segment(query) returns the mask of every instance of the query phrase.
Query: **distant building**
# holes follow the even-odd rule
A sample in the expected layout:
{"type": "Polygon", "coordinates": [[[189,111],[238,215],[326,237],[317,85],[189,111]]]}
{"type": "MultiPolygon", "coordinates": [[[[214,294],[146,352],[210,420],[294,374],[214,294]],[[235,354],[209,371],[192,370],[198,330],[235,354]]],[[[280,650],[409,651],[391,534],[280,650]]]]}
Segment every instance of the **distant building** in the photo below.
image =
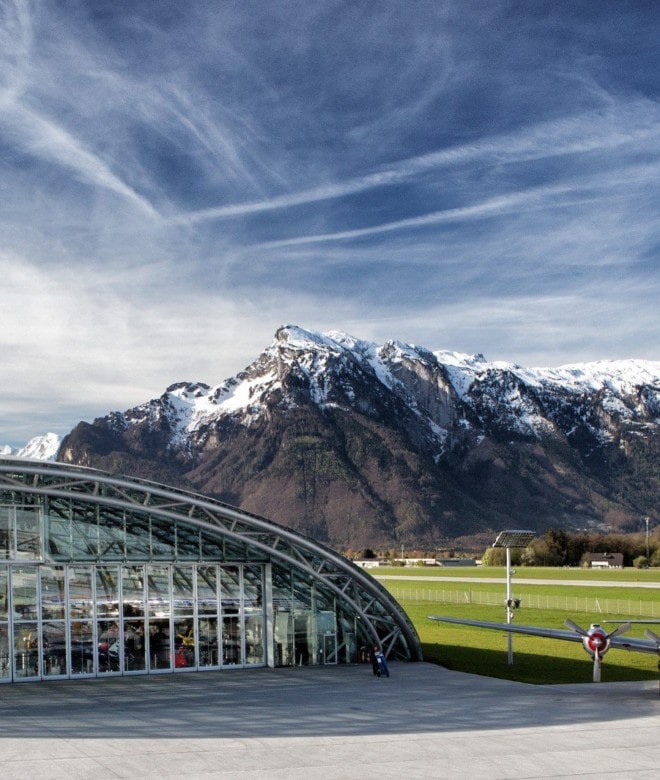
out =
{"type": "Polygon", "coordinates": [[[585,556],[585,562],[592,568],[608,569],[609,568],[623,568],[623,563],[624,557],[622,553],[587,553],[585,556]]]}
{"type": "Polygon", "coordinates": [[[447,567],[477,566],[477,563],[474,558],[449,558],[447,559],[436,559],[436,566],[447,567]]]}

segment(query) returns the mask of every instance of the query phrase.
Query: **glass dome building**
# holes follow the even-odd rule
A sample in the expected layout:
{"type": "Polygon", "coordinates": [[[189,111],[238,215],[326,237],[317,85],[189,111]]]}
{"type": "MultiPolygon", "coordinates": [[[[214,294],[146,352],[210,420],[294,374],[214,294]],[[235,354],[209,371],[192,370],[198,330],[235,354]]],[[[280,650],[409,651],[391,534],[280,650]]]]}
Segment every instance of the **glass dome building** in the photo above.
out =
{"type": "Polygon", "coordinates": [[[372,577],[332,550],[290,529],[203,496],[149,482],[63,464],[0,458],[0,682],[139,674],[154,674],[251,667],[357,663],[366,660],[370,648],[377,644],[391,660],[422,661],[421,644],[413,626],[397,602],[372,577]]]}

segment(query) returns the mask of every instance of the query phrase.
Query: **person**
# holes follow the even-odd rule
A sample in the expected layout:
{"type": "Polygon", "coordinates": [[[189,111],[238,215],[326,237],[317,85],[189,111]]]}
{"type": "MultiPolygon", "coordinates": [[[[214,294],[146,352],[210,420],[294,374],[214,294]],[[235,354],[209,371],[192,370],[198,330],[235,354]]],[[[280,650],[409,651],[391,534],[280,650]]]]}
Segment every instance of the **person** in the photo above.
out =
{"type": "Polygon", "coordinates": [[[374,646],[372,653],[372,667],[374,676],[378,677],[385,676],[389,678],[389,671],[384,654],[377,646],[374,646]]]}
{"type": "Polygon", "coordinates": [[[378,676],[380,677],[381,675],[389,678],[390,675],[385,656],[380,650],[377,654],[377,659],[379,670],[378,676]]]}

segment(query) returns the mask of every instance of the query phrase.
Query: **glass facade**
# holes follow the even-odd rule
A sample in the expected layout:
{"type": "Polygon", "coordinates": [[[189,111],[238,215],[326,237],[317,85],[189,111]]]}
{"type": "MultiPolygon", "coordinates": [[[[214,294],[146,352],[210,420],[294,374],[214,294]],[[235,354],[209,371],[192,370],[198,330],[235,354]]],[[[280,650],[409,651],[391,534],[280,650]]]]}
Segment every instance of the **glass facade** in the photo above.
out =
{"type": "Polygon", "coordinates": [[[415,635],[405,636],[399,614],[392,614],[392,604],[352,566],[335,555],[282,528],[208,500],[134,481],[116,486],[107,474],[100,480],[94,471],[88,481],[76,479],[88,471],[45,464],[21,469],[0,460],[0,682],[182,672],[211,669],[350,663],[357,663],[374,640],[390,648],[390,656],[416,660],[415,635]]]}

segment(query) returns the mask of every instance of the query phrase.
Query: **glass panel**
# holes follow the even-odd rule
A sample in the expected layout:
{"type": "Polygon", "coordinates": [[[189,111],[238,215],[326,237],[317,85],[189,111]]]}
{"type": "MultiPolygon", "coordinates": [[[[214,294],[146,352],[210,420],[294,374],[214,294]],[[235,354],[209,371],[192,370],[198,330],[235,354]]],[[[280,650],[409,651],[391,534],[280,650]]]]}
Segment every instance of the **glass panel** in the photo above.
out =
{"type": "Polygon", "coordinates": [[[292,615],[287,610],[280,610],[275,611],[274,620],[274,630],[275,666],[290,666],[294,663],[293,640],[293,620],[292,615]]]}
{"type": "Polygon", "coordinates": [[[146,656],[144,620],[128,620],[124,622],[124,667],[126,671],[135,671],[146,669],[146,656]]]}
{"type": "Polygon", "coordinates": [[[122,574],[122,597],[123,613],[124,617],[141,617],[145,614],[144,591],[144,566],[125,566],[121,568],[122,574]]]}
{"type": "Polygon", "coordinates": [[[6,567],[0,568],[0,621],[8,620],[8,571],[6,567]]]}
{"type": "Polygon", "coordinates": [[[71,528],[72,556],[75,560],[95,560],[98,556],[98,530],[94,508],[75,507],[75,515],[72,519],[71,528]]]}
{"type": "Polygon", "coordinates": [[[69,607],[71,620],[75,620],[92,617],[93,611],[92,584],[92,568],[89,566],[68,566],[69,592],[69,607]]]}
{"type": "Polygon", "coordinates": [[[222,654],[223,664],[242,664],[242,636],[240,619],[241,597],[240,570],[238,566],[221,566],[221,605],[223,617],[222,622],[222,654]]]}
{"type": "Polygon", "coordinates": [[[245,664],[263,664],[263,615],[261,610],[255,610],[250,608],[245,610],[245,664]]]}
{"type": "Polygon", "coordinates": [[[239,612],[241,595],[240,578],[240,571],[238,566],[221,566],[221,587],[222,609],[224,613],[230,613],[234,614],[239,612]]]}
{"type": "Polygon", "coordinates": [[[163,559],[171,561],[175,560],[176,547],[175,538],[175,534],[173,531],[173,524],[153,517],[150,518],[151,528],[151,542],[152,558],[157,559],[163,559]]]}
{"type": "Polygon", "coordinates": [[[64,621],[44,621],[43,626],[43,660],[44,666],[43,673],[47,676],[52,676],[65,675],[67,672],[66,655],[66,625],[64,621]]]}
{"type": "Polygon", "coordinates": [[[37,559],[41,557],[40,531],[41,521],[41,513],[39,509],[35,508],[26,508],[16,507],[16,557],[20,559],[37,559]]]}
{"type": "Polygon", "coordinates": [[[244,606],[247,607],[261,608],[262,604],[262,566],[243,566],[243,582],[244,606]]]}
{"type": "Polygon", "coordinates": [[[169,566],[147,565],[147,572],[148,606],[150,618],[169,618],[171,611],[169,573],[169,566]]]}
{"type": "Polygon", "coordinates": [[[218,619],[215,617],[211,618],[199,618],[199,665],[202,667],[215,666],[219,665],[218,648],[218,619]]]}
{"type": "Polygon", "coordinates": [[[123,560],[125,557],[125,541],[124,518],[122,514],[115,514],[103,508],[99,520],[99,558],[104,561],[115,560],[123,560]]]}
{"type": "Polygon", "coordinates": [[[117,618],[119,615],[119,572],[117,566],[98,566],[95,572],[96,596],[96,605],[97,617],[112,617],[117,618]]]}
{"type": "Polygon", "coordinates": [[[14,650],[15,672],[15,677],[33,677],[39,675],[39,625],[35,622],[30,623],[18,621],[14,623],[14,650]]]}
{"type": "Polygon", "coordinates": [[[202,554],[202,559],[207,560],[213,560],[220,561],[224,559],[224,555],[223,542],[221,538],[209,536],[204,532],[202,532],[201,536],[202,554]]]}
{"type": "Polygon", "coordinates": [[[238,615],[227,616],[225,615],[222,620],[222,648],[223,664],[227,665],[242,664],[242,641],[241,634],[240,619],[238,615]]]}
{"type": "Polygon", "coordinates": [[[41,596],[42,618],[44,620],[65,618],[65,571],[63,566],[44,566],[40,568],[41,586],[41,596]]]}
{"type": "Polygon", "coordinates": [[[179,619],[174,620],[175,646],[174,664],[175,668],[195,667],[195,650],[194,621],[192,618],[188,619],[179,619]]]}
{"type": "Polygon", "coordinates": [[[0,559],[9,559],[11,556],[11,551],[13,547],[13,536],[11,519],[14,511],[9,507],[5,506],[0,506],[0,559]]]}
{"type": "Polygon", "coordinates": [[[12,574],[12,582],[13,610],[15,615],[24,620],[36,620],[38,616],[37,613],[37,586],[36,567],[14,567],[12,574]]]}
{"type": "Polygon", "coordinates": [[[170,638],[170,623],[169,619],[162,619],[150,620],[149,635],[149,668],[153,670],[170,669],[171,646],[170,638]]]}
{"type": "Polygon", "coordinates": [[[199,560],[200,554],[200,534],[199,529],[189,526],[179,522],[176,526],[177,552],[177,558],[183,560],[199,560]]]}
{"type": "Polygon", "coordinates": [[[336,643],[335,615],[333,611],[322,611],[317,614],[316,619],[317,640],[316,644],[317,648],[317,663],[322,664],[333,664],[337,662],[336,643]]]}
{"type": "Polygon", "coordinates": [[[172,569],[172,584],[173,614],[176,616],[191,616],[194,614],[193,573],[193,566],[174,566],[172,569]]]}
{"type": "Polygon", "coordinates": [[[130,519],[130,525],[127,523],[126,534],[126,556],[128,559],[147,560],[151,557],[150,540],[149,518],[144,516],[133,514],[130,519]]]}
{"type": "Polygon", "coordinates": [[[98,635],[98,669],[99,673],[117,672],[121,670],[119,625],[116,620],[100,620],[97,625],[98,635]]]}
{"type": "Polygon", "coordinates": [[[197,609],[199,615],[217,615],[218,609],[217,578],[217,568],[214,566],[199,566],[197,569],[197,609]]]}
{"type": "Polygon", "coordinates": [[[0,624],[0,679],[7,679],[11,677],[11,667],[9,651],[9,639],[8,624],[0,624]]]}
{"type": "Polygon", "coordinates": [[[46,548],[49,558],[56,560],[69,560],[72,558],[71,525],[71,520],[67,517],[62,517],[52,514],[53,510],[51,507],[51,512],[46,518],[45,526],[46,532],[46,548]]]}
{"type": "Polygon", "coordinates": [[[94,669],[93,623],[88,620],[83,621],[77,620],[71,622],[70,635],[71,671],[72,675],[93,673],[94,669]]]}

